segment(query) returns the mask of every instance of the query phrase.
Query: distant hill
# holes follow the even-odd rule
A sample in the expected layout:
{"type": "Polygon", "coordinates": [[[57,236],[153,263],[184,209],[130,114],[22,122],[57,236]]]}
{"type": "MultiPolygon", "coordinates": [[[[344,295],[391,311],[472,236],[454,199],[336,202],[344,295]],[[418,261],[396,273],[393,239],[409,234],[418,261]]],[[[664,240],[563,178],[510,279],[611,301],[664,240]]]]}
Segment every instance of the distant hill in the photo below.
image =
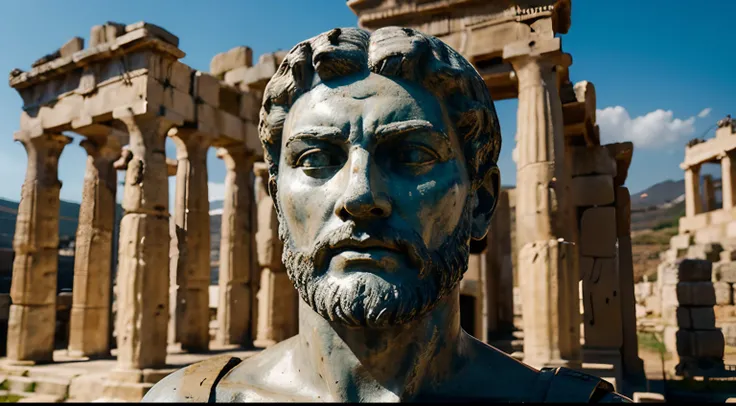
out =
{"type": "MultiPolygon", "coordinates": [[[[17,211],[19,203],[2,199],[0,199],[0,248],[11,248],[13,236],[16,224],[17,211]]],[[[59,235],[63,239],[73,238],[75,236],[78,223],[79,210],[80,206],[78,203],[69,202],[61,200],[60,205],[59,235]]]]}
{"type": "Polygon", "coordinates": [[[652,206],[656,206],[670,202],[685,194],[684,180],[673,181],[672,179],[653,185],[646,189],[637,193],[633,193],[631,197],[632,205],[632,209],[638,209],[652,206]]]}

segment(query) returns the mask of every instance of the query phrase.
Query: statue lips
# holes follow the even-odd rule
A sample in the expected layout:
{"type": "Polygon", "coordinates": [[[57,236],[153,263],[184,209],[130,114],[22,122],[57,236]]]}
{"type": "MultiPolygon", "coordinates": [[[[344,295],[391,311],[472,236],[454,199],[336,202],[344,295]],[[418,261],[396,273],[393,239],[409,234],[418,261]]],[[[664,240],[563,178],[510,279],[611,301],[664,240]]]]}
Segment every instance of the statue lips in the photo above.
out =
{"type": "Polygon", "coordinates": [[[365,239],[350,238],[341,240],[336,243],[329,246],[327,251],[327,256],[331,264],[340,266],[344,271],[348,271],[352,267],[372,267],[391,272],[401,267],[401,257],[408,259],[410,263],[417,264],[417,258],[414,258],[410,250],[406,250],[402,249],[402,245],[395,242],[373,237],[365,239]]]}

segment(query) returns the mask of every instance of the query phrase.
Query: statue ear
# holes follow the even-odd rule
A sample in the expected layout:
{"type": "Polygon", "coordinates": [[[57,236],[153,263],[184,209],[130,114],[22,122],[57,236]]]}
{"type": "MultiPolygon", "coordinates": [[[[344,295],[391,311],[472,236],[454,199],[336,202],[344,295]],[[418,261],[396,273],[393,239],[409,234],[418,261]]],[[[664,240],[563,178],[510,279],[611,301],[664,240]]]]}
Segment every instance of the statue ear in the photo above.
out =
{"type": "Polygon", "coordinates": [[[486,235],[490,226],[492,217],[496,207],[500,190],[500,172],[497,166],[493,165],[488,171],[483,182],[475,192],[473,197],[473,201],[471,233],[471,238],[475,240],[482,240],[486,235]]]}
{"type": "Polygon", "coordinates": [[[269,196],[270,196],[277,214],[280,214],[279,209],[278,202],[276,197],[277,187],[276,180],[274,176],[269,176],[268,185],[267,189],[269,196]]]}

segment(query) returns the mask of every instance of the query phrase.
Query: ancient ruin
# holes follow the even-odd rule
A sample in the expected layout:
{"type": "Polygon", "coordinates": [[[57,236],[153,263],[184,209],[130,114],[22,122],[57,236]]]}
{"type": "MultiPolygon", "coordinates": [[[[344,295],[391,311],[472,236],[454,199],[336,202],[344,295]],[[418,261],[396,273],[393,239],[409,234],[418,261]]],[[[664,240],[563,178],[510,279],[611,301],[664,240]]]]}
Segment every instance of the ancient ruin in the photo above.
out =
{"type": "MultiPolygon", "coordinates": [[[[563,52],[561,34],[567,33],[570,23],[570,1],[516,2],[512,7],[498,2],[451,1],[447,2],[406,2],[396,6],[393,2],[352,0],[347,3],[358,16],[360,26],[371,30],[390,25],[408,26],[438,37],[456,49],[474,65],[483,78],[494,100],[519,98],[518,121],[514,156],[517,167],[515,198],[515,266],[520,283],[523,317],[523,360],[537,367],[566,365],[581,369],[584,363],[608,364],[613,366],[614,374],[591,367],[582,368],[612,380],[620,391],[623,379],[634,385],[643,379],[643,365],[638,357],[635,316],[628,191],[624,185],[633,151],[631,143],[601,145],[595,118],[595,88],[588,82],[570,83],[569,72],[573,57],[563,52]],[[581,349],[578,283],[582,279],[584,345],[581,349]]],[[[507,292],[512,290],[510,278],[502,276],[500,267],[480,266],[483,260],[471,260],[488,292],[496,286],[507,292]]],[[[491,307],[505,308],[506,297],[498,295],[479,299],[499,303],[491,307]]],[[[485,316],[488,328],[497,328],[495,314],[485,316]]],[[[501,227],[490,231],[489,242],[505,231],[501,227]]],[[[476,328],[478,337],[494,336],[495,331],[483,332],[476,328]]],[[[480,255],[494,257],[490,251],[480,255]]]]}
{"type": "MultiPolygon", "coordinates": [[[[227,168],[225,200],[222,217],[214,343],[245,348],[269,346],[297,334],[296,293],[283,268],[277,222],[268,191],[257,130],[262,93],[287,52],[264,54],[256,62],[249,47],[238,47],[213,57],[209,72],[197,71],[177,61],[184,56],[176,36],[155,25],[109,23],[93,27],[87,48],[79,37],[33,64],[31,71],[13,70],[10,83],[24,98],[20,129],[14,136],[27,147],[29,162],[18,218],[8,332],[8,361],[23,366],[52,361],[55,325],[59,183],[56,173],[59,156],[71,140],[67,131],[81,136],[88,155],[75,257],[75,273],[69,332],[69,356],[92,358],[109,357],[114,346],[117,365],[105,387],[104,397],[136,400],[171,370],[166,364],[167,345],[176,344],[189,353],[210,350],[210,250],[206,151],[214,147],[227,168]],[[114,247],[115,172],[125,170],[124,215],[114,247]],[[163,152],[167,136],[177,145],[176,161],[167,161],[163,152]],[[169,208],[167,176],[176,176],[175,207],[169,208]]],[[[488,237],[471,248],[470,267],[461,283],[461,326],[477,337],[521,358],[535,367],[566,366],[606,378],[621,392],[630,395],[644,374],[637,351],[628,189],[624,186],[634,147],[629,143],[601,145],[596,120],[595,88],[591,82],[570,82],[571,56],[563,51],[561,37],[569,30],[571,1],[517,1],[515,5],[482,1],[406,2],[351,0],[346,3],[358,16],[358,25],[371,31],[390,24],[411,27],[441,39],[474,64],[495,100],[519,99],[516,145],[503,146],[514,150],[519,188],[502,192],[488,237]],[[521,331],[515,331],[513,307],[522,305],[521,331]],[[519,301],[513,301],[514,279],[521,280],[519,301]]]]}
{"type": "Polygon", "coordinates": [[[733,368],[723,364],[724,344],[736,345],[736,307],[734,301],[734,292],[736,280],[736,244],[735,181],[733,159],[736,152],[736,124],[728,117],[717,123],[715,137],[706,140],[698,139],[691,140],[686,147],[684,161],[680,166],[685,172],[685,216],[680,218],[678,233],[670,239],[669,249],[660,254],[661,262],[657,269],[656,283],[645,281],[637,285],[641,293],[640,301],[662,329],[664,343],[669,353],[678,355],[677,375],[690,376],[734,376],[733,368]],[[701,175],[701,167],[706,164],[721,164],[721,182],[714,181],[711,175],[701,175]],[[720,185],[720,206],[715,194],[720,185]]]}

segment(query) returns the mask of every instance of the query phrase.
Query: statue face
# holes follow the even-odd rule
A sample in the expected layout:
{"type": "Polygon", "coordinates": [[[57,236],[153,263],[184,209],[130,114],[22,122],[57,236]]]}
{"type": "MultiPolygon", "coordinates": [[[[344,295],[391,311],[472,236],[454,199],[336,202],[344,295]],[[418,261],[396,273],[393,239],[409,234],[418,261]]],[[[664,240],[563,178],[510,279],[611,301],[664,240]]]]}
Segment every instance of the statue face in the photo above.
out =
{"type": "Polygon", "coordinates": [[[430,310],[440,297],[456,286],[467,266],[471,218],[470,182],[460,142],[440,102],[420,85],[366,73],[321,83],[299,98],[292,107],[284,124],[278,176],[276,181],[281,233],[284,243],[284,263],[303,300],[326,319],[353,326],[380,327],[408,322],[430,310]]]}

